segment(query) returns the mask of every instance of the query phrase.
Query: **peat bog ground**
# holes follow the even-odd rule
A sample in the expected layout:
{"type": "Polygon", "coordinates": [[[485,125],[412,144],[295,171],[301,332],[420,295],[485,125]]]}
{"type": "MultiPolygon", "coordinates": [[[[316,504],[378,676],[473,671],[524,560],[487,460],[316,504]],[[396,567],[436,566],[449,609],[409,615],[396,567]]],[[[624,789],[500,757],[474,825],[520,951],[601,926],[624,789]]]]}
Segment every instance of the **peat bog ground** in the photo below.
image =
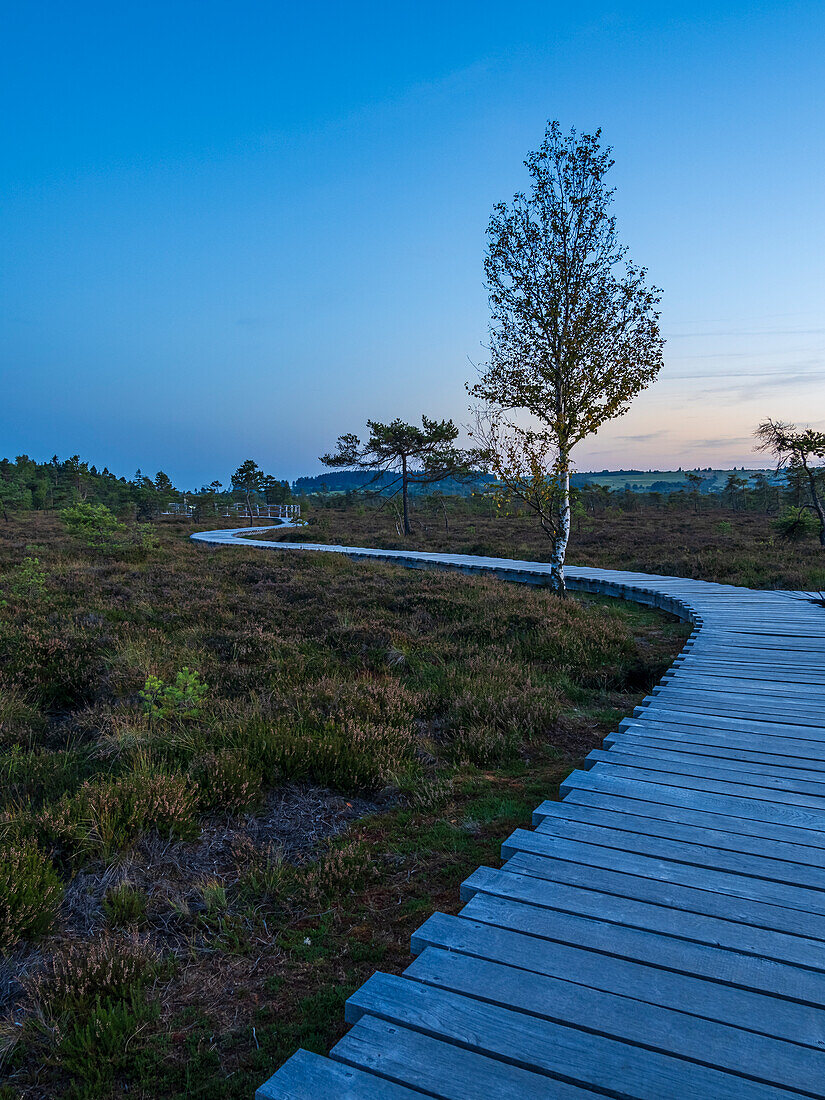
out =
{"type": "MultiPolygon", "coordinates": [[[[736,511],[703,501],[697,514],[689,503],[674,507],[649,505],[640,494],[628,494],[624,507],[615,504],[594,515],[575,516],[567,560],[570,565],[623,569],[768,589],[825,590],[825,553],[813,535],[795,543],[779,536],[772,525],[775,517],[755,511],[736,511]]],[[[297,530],[272,531],[273,541],[312,541],[387,548],[408,548],[438,552],[478,554],[542,561],[548,560],[549,543],[532,516],[499,514],[491,502],[485,505],[471,498],[448,503],[446,518],[440,504],[413,498],[413,534],[405,540],[398,536],[393,512],[387,505],[338,503],[333,500],[328,506],[304,505],[308,525],[297,530]]]]}
{"type": "MultiPolygon", "coordinates": [[[[639,701],[676,655],[688,630],[664,615],[607,600],[569,598],[484,577],[418,572],[318,555],[200,547],[187,539],[192,525],[161,521],[156,544],[95,550],[69,537],[57,516],[37,514],[0,526],[0,1042],[4,1100],[18,1096],[247,1097],[298,1045],[325,1051],[343,1030],[343,1001],[377,966],[396,972],[408,965],[410,934],[433,909],[457,910],[459,882],[480,864],[496,864],[500,842],[639,701]]],[[[441,546],[433,517],[428,548],[540,556],[524,522],[471,518],[441,546]]],[[[330,515],[320,515],[311,537],[380,544],[388,519],[350,510],[338,530],[330,515]]]]}

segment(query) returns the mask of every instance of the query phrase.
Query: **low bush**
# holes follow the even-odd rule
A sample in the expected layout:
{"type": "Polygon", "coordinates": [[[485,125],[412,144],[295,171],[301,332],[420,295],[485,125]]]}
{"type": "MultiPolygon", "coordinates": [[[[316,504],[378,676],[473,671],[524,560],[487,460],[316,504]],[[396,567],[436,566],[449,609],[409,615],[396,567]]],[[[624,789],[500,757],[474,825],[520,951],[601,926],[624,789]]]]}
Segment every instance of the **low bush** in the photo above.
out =
{"type": "Polygon", "coordinates": [[[819,524],[817,518],[809,509],[789,506],[772,522],[773,528],[781,538],[790,542],[800,542],[815,536],[819,530],[819,524]]]}
{"type": "Polygon", "coordinates": [[[36,599],[44,595],[46,575],[42,569],[38,558],[27,556],[20,563],[9,575],[4,585],[4,590],[14,597],[28,599],[36,599]]]}
{"type": "Polygon", "coordinates": [[[197,785],[199,806],[202,811],[223,808],[231,811],[247,807],[260,796],[262,779],[260,768],[250,763],[248,751],[236,748],[228,748],[198,758],[191,766],[190,773],[197,785]]]}
{"type": "Polygon", "coordinates": [[[51,862],[34,843],[12,842],[4,839],[0,844],[0,953],[6,954],[22,939],[32,939],[49,932],[63,896],[63,887],[51,862]]]}
{"type": "Polygon", "coordinates": [[[139,926],[144,923],[146,916],[148,899],[146,893],[141,889],[133,887],[126,881],[117,886],[110,888],[104,897],[102,907],[105,915],[110,925],[117,927],[139,926]]]}
{"type": "Polygon", "coordinates": [[[202,682],[197,671],[184,667],[177,674],[173,683],[167,683],[154,676],[148,676],[143,690],[139,693],[145,712],[152,720],[180,720],[197,718],[200,714],[202,704],[208,690],[207,685],[202,682]]]}
{"type": "Polygon", "coordinates": [[[71,1094],[73,1100],[101,1100],[112,1095],[115,1090],[115,1080],[129,1081],[136,1076],[132,1040],[159,1016],[159,1006],[147,1001],[142,991],[132,991],[125,999],[97,1002],[84,1018],[67,1022],[59,1040],[59,1056],[63,1070],[74,1077],[71,1094]]]}
{"type": "Polygon", "coordinates": [[[63,845],[71,853],[81,855],[100,854],[104,859],[128,847],[150,829],[170,838],[191,835],[195,823],[197,792],[187,777],[166,772],[143,762],[133,771],[117,777],[99,777],[85,782],[74,796],[66,797],[41,813],[38,820],[44,835],[53,842],[63,845]]]}
{"type": "Polygon", "coordinates": [[[70,533],[91,548],[108,548],[122,540],[128,530],[105,505],[85,502],[79,502],[61,511],[60,516],[70,533]]]}
{"type": "Polygon", "coordinates": [[[61,944],[36,972],[25,980],[27,991],[46,1019],[54,1021],[67,1014],[85,1017],[99,1003],[129,996],[143,987],[157,965],[157,955],[146,943],[134,937],[128,937],[105,931],[90,940],[71,939],[61,944]]]}
{"type": "Polygon", "coordinates": [[[275,770],[285,777],[295,780],[308,780],[344,791],[361,792],[375,791],[393,782],[408,765],[416,744],[416,737],[412,728],[372,725],[349,720],[336,722],[330,721],[313,728],[309,723],[259,728],[255,738],[256,750],[267,771],[275,770]]]}

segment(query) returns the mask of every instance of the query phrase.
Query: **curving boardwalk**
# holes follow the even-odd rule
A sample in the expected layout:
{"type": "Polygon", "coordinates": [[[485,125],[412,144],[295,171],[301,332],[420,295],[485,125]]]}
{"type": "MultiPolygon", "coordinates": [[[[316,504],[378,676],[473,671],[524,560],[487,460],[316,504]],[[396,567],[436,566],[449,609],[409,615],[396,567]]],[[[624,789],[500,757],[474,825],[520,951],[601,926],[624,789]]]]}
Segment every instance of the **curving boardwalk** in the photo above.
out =
{"type": "MultiPolygon", "coordinates": [[[[669,673],[648,698],[561,786],[562,802],[546,801],[534,813],[532,830],[517,830],[504,844],[502,869],[480,868],[461,886],[465,906],[458,916],[435,914],[412,937],[413,962],[401,977],[376,973],[348,1001],[346,1019],[354,1025],[326,1058],[300,1051],[257,1091],[258,1100],[408,1100],[423,1096],[457,1100],[567,1100],[594,1095],[621,1098],[749,1098],[825,1097],[825,610],[795,593],[760,592],[725,585],[608,570],[570,568],[570,587],[633,599],[671,611],[694,624],[693,634],[669,673]]],[[[392,561],[410,567],[486,571],[531,584],[545,581],[547,565],[503,559],[243,540],[268,549],[305,549],[392,561]]],[[[192,536],[215,545],[232,545],[247,528],[192,536]]]]}

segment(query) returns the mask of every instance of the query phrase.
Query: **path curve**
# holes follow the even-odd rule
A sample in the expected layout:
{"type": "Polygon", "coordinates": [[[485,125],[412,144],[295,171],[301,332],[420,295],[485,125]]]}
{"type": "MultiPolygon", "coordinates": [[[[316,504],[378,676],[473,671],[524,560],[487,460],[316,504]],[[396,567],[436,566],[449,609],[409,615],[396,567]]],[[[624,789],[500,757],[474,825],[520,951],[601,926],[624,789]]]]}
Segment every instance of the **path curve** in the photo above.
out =
{"type": "MultiPolygon", "coordinates": [[[[503,868],[479,868],[461,887],[465,907],[457,917],[435,913],[411,938],[415,959],[402,976],[375,973],[347,1002],[346,1020],[354,1025],[326,1058],[300,1051],[257,1091],[258,1100],[407,1100],[424,1095],[459,1100],[500,1097],[571,1100],[595,1095],[658,1100],[665,1098],[749,1098],[825,1097],[825,611],[801,593],[771,592],[624,571],[569,567],[570,588],[626,598],[674,613],[695,626],[674,666],[650,695],[561,786],[561,802],[546,801],[533,812],[533,830],[517,830],[502,846],[503,868]]],[[[528,561],[238,538],[263,527],[193,534],[200,543],[336,553],[413,567],[485,572],[526,583],[545,584],[550,566],[528,561]]]]}

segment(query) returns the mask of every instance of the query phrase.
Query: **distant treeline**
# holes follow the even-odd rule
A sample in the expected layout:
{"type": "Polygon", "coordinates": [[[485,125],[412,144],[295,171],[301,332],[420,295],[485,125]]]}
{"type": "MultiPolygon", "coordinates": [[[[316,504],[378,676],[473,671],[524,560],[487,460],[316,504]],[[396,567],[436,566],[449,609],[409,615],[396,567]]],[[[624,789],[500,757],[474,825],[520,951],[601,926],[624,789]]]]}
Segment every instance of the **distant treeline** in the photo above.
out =
{"type": "MultiPolygon", "coordinates": [[[[170,504],[184,502],[205,514],[213,513],[224,501],[243,501],[245,493],[232,480],[226,488],[217,480],[197,490],[179,490],[162,470],[151,477],[138,470],[130,480],[82,461],[78,455],[41,463],[24,455],[12,460],[0,459],[0,512],[60,509],[80,501],[104,504],[114,512],[145,519],[163,512],[170,504]]],[[[599,473],[574,473],[571,486],[593,502],[629,494],[649,497],[652,503],[661,497],[717,496],[721,502],[736,507],[776,506],[783,494],[801,503],[807,494],[803,482],[795,474],[745,470],[724,471],[707,469],[692,471],[603,471],[599,473]]],[[[331,471],[312,477],[301,477],[292,483],[269,476],[262,477],[261,488],[252,495],[263,504],[283,504],[296,497],[361,495],[365,490],[383,497],[392,493],[388,486],[395,476],[387,472],[376,480],[370,471],[331,471]]],[[[431,485],[411,485],[410,492],[418,498],[436,495],[468,498],[482,493],[496,483],[491,476],[480,472],[469,484],[448,479],[431,485]]]]}
{"type": "MultiPolygon", "coordinates": [[[[40,463],[24,455],[12,460],[0,459],[0,513],[7,518],[8,512],[61,509],[80,502],[103,504],[116,514],[144,520],[161,513],[172,504],[183,502],[195,507],[195,513],[213,514],[222,502],[245,500],[244,490],[231,486],[227,489],[217,480],[195,491],[177,489],[163,470],[150,477],[138,469],[131,479],[116,476],[105,467],[100,469],[81,460],[77,454],[61,461],[56,455],[48,462],[40,463]]],[[[281,504],[292,500],[289,482],[272,477],[264,477],[260,491],[253,495],[262,503],[281,504]]]]}
{"type": "MultiPolygon", "coordinates": [[[[377,475],[368,470],[346,471],[333,471],[312,477],[301,477],[292,482],[292,491],[295,496],[316,494],[357,492],[367,490],[383,495],[390,485],[395,485],[391,492],[397,491],[398,474],[389,472],[377,475]]],[[[411,483],[409,487],[410,495],[424,496],[436,493],[452,496],[469,496],[481,491],[496,480],[489,475],[479,472],[475,478],[467,482],[459,482],[449,478],[426,485],[411,483]]]]}

